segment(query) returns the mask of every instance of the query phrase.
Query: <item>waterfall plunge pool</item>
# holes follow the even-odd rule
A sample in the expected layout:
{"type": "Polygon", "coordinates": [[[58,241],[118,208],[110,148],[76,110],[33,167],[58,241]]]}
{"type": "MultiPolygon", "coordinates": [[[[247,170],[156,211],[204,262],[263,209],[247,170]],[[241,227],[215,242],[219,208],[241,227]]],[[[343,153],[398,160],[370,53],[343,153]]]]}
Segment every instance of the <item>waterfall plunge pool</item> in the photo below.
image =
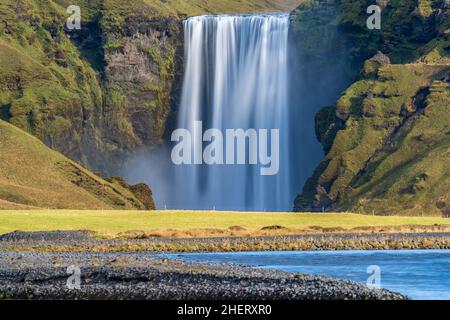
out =
{"type": "Polygon", "coordinates": [[[372,274],[372,270],[377,267],[380,272],[381,287],[387,289],[404,294],[413,299],[422,300],[450,300],[450,250],[385,250],[381,251],[306,251],[284,252],[250,252],[228,253],[201,253],[173,254],[165,255],[170,258],[196,262],[217,263],[231,263],[248,265],[259,268],[276,269],[289,272],[296,272],[315,275],[323,275],[338,279],[355,281],[366,284],[368,279],[372,274]]]}

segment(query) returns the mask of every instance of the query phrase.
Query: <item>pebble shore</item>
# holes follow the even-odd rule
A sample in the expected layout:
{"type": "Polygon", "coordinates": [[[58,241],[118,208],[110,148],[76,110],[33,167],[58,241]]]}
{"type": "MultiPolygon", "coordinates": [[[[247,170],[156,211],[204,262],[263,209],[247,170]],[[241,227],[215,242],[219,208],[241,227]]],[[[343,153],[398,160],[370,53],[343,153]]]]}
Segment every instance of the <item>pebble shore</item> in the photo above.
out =
{"type": "Polygon", "coordinates": [[[0,236],[0,299],[90,299],[213,300],[358,300],[391,300],[408,299],[403,295],[385,290],[373,289],[356,282],[337,280],[321,276],[315,276],[271,270],[266,270],[231,264],[206,264],[167,259],[159,252],[178,251],[205,251],[212,248],[234,251],[243,247],[268,250],[286,249],[325,250],[330,248],[339,249],[411,248],[415,249],[425,245],[444,249],[449,247],[450,233],[400,234],[337,234],[247,238],[175,239],[113,240],[100,240],[92,238],[90,232],[76,231],[54,231],[50,232],[16,232],[0,236]],[[80,269],[80,289],[69,288],[68,281],[71,274],[67,272],[70,265],[80,269]]]}
{"type": "Polygon", "coordinates": [[[0,297],[4,299],[99,299],[204,300],[317,300],[327,299],[366,300],[390,300],[407,299],[403,295],[383,290],[373,289],[352,281],[342,281],[320,276],[314,276],[270,270],[262,270],[239,265],[227,264],[212,264],[192,263],[166,259],[153,253],[36,253],[0,252],[0,297]],[[80,289],[72,289],[67,285],[70,274],[66,271],[70,265],[81,269],[80,289]]]}

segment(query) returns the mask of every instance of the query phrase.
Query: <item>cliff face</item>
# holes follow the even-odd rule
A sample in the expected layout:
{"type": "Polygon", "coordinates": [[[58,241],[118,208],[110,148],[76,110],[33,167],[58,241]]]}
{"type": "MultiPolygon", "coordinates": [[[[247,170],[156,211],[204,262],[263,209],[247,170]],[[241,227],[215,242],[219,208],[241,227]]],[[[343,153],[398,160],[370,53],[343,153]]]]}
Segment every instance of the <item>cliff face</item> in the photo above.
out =
{"type": "Polygon", "coordinates": [[[182,67],[183,46],[182,22],[187,16],[211,13],[224,13],[265,12],[292,9],[299,0],[223,0],[209,1],[197,0],[170,2],[155,0],[122,1],[118,0],[81,0],[76,3],[81,9],[81,30],[67,30],[66,21],[69,15],[66,10],[72,3],[67,0],[42,1],[34,0],[0,0],[0,119],[5,120],[38,137],[52,148],[94,170],[107,174],[118,172],[130,154],[143,147],[153,147],[162,143],[165,130],[176,101],[182,67]]]}
{"type": "Polygon", "coordinates": [[[303,25],[317,23],[319,28],[329,28],[342,35],[346,42],[341,48],[353,66],[350,73],[360,71],[359,79],[346,89],[336,103],[321,110],[316,116],[316,130],[319,141],[323,144],[326,155],[295,201],[295,210],[345,210],[377,214],[450,215],[450,178],[446,168],[450,167],[450,116],[449,112],[450,98],[450,52],[449,5],[447,1],[406,1],[378,1],[383,8],[381,30],[370,31],[365,26],[367,17],[365,8],[370,4],[365,1],[314,1],[300,8],[299,18],[331,6],[337,13],[332,21],[324,26],[317,19],[293,19],[301,31],[303,25]]]}
{"type": "Polygon", "coordinates": [[[8,121],[20,128],[38,137],[51,147],[62,151],[71,158],[86,162],[87,149],[97,150],[99,133],[95,125],[97,116],[101,114],[103,101],[98,76],[91,66],[82,59],[80,53],[64,32],[64,11],[53,6],[49,3],[36,5],[33,1],[13,1],[5,0],[0,3],[1,18],[0,32],[0,118],[8,121]]]}
{"type": "MultiPolygon", "coordinates": [[[[103,140],[107,141],[111,155],[108,165],[114,169],[118,168],[126,160],[127,156],[142,147],[156,146],[163,143],[163,137],[170,113],[173,108],[182,68],[182,20],[174,16],[165,17],[146,6],[125,8],[125,16],[120,22],[105,16],[102,21],[102,30],[105,41],[104,50],[105,67],[104,72],[104,82],[105,104],[104,114],[106,119],[104,130],[106,134],[103,140]]],[[[114,9],[113,15],[117,13],[114,9]]]]}
{"type": "Polygon", "coordinates": [[[116,172],[129,153],[143,146],[151,146],[161,143],[171,104],[171,99],[176,78],[177,56],[181,40],[181,19],[160,15],[147,5],[138,1],[129,4],[113,1],[88,1],[81,4],[82,30],[65,30],[65,23],[68,16],[63,3],[43,2],[29,0],[15,1],[6,0],[1,2],[0,45],[1,68],[0,93],[0,117],[38,137],[50,147],[91,168],[105,173],[116,172]]]}

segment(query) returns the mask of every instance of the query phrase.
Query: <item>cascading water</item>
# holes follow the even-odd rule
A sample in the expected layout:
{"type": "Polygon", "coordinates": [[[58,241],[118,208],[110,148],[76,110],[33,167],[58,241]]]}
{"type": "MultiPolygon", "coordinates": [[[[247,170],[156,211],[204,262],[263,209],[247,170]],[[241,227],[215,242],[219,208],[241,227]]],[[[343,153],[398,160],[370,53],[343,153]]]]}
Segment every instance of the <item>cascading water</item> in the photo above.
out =
{"type": "MultiPolygon", "coordinates": [[[[289,33],[290,14],[273,14],[269,15],[233,15],[193,17],[185,21],[185,70],[182,94],[175,131],[179,128],[190,130],[192,141],[200,141],[200,149],[207,149],[210,142],[201,142],[202,133],[195,130],[194,122],[202,121],[203,132],[213,128],[222,133],[228,129],[279,129],[279,173],[271,176],[261,176],[260,165],[229,165],[225,164],[207,165],[175,165],[171,158],[171,149],[178,144],[164,146],[161,150],[145,150],[135,154],[122,173],[130,182],[146,182],[151,186],[158,208],[177,209],[203,209],[259,211],[291,211],[294,199],[323,157],[323,149],[316,137],[314,117],[323,106],[333,104],[342,92],[354,79],[343,60],[347,58],[330,50],[327,57],[319,57],[327,68],[317,68],[317,61],[310,57],[310,50],[302,47],[302,38],[295,32],[289,33]]],[[[326,41],[334,43],[340,39],[339,32],[327,33],[326,41]]]]}
{"type": "Polygon", "coordinates": [[[227,129],[279,129],[279,173],[273,176],[260,176],[260,165],[183,165],[175,168],[174,181],[170,192],[174,198],[165,200],[170,208],[189,209],[245,210],[261,210],[284,211],[291,210],[294,196],[298,189],[292,188],[291,177],[291,164],[289,152],[291,143],[289,132],[288,73],[287,63],[289,19],[289,14],[262,15],[203,16],[191,18],[185,21],[185,71],[181,103],[178,116],[177,128],[185,128],[193,132],[192,140],[201,139],[193,127],[195,121],[202,121],[203,129],[215,128],[223,132],[227,129]]]}

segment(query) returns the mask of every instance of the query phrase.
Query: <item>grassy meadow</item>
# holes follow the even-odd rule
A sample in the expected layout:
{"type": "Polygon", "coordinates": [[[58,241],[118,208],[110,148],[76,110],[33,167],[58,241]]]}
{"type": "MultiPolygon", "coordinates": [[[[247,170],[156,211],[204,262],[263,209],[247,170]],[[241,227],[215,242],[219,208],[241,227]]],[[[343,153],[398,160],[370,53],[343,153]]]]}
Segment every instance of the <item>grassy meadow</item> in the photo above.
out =
{"type": "MultiPolygon", "coordinates": [[[[152,0],[145,0],[144,2],[162,13],[171,14],[183,13],[191,16],[195,15],[210,14],[229,14],[262,12],[291,11],[302,3],[302,0],[217,0],[213,1],[195,0],[173,0],[165,2],[152,0]]],[[[109,3],[114,3],[114,1],[110,1],[109,3]]]]}
{"type": "Polygon", "coordinates": [[[93,209],[115,209],[122,208],[130,210],[144,208],[136,197],[128,190],[119,184],[105,180],[57,152],[49,148],[37,138],[0,119],[0,209],[32,209],[53,207],[60,208],[93,209]]]}
{"type": "MultiPolygon", "coordinates": [[[[321,228],[337,228],[347,230],[360,227],[378,227],[429,226],[450,224],[449,219],[437,217],[375,216],[361,215],[349,213],[277,213],[194,211],[113,211],[53,210],[1,210],[0,215],[0,235],[17,230],[32,231],[71,230],[89,230],[105,236],[116,236],[120,234],[136,232],[148,232],[173,230],[181,232],[191,230],[227,230],[231,229],[253,231],[264,229],[273,231],[286,230],[296,231],[303,230],[321,230],[321,228]],[[274,228],[275,225],[284,228],[274,228]]],[[[165,233],[160,235],[175,236],[176,234],[165,233]]],[[[204,233],[198,233],[197,236],[208,235],[204,233]]]]}

